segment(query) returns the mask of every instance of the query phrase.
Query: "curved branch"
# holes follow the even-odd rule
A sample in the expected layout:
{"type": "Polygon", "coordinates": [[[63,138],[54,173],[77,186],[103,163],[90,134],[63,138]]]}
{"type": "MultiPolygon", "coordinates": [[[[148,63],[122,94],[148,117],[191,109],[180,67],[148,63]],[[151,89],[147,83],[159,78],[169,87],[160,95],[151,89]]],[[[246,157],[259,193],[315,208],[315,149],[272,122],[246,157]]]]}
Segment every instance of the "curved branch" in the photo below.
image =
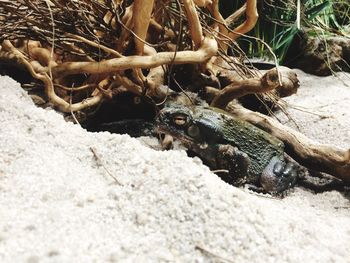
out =
{"type": "MultiPolygon", "coordinates": [[[[191,38],[194,43],[195,50],[196,49],[197,49],[201,46],[202,42],[203,34],[202,29],[196,8],[194,2],[191,0],[183,0],[185,10],[188,21],[191,37],[191,38]]],[[[201,1],[196,1],[200,3],[201,1]]],[[[203,4],[205,4],[205,0],[204,2],[203,4]]]]}
{"type": "Polygon", "coordinates": [[[212,0],[192,0],[195,2],[193,3],[200,7],[205,7],[211,4],[212,2],[212,0]]]}
{"type": "MultiPolygon", "coordinates": [[[[219,10],[219,3],[218,5],[219,0],[213,0],[213,2],[209,9],[212,15],[215,19],[217,23],[214,23],[214,27],[219,27],[220,34],[233,41],[242,35],[250,31],[254,27],[256,23],[258,18],[258,14],[256,4],[257,6],[256,0],[247,0],[246,4],[245,4],[233,14],[225,20],[222,16],[219,10]],[[229,30],[229,25],[236,19],[243,14],[244,11],[246,14],[246,20],[239,26],[233,30],[229,30]]],[[[219,46],[226,52],[228,48],[228,43],[223,39],[219,41],[219,46]]]]}
{"type": "Polygon", "coordinates": [[[226,24],[229,26],[233,23],[246,12],[246,7],[247,7],[245,3],[242,7],[235,11],[235,12],[225,19],[226,24]]]}
{"type": "Polygon", "coordinates": [[[219,92],[214,98],[210,106],[221,108],[225,108],[230,101],[248,94],[263,93],[272,90],[276,88],[280,85],[279,80],[279,74],[276,68],[270,70],[266,73],[259,79],[253,79],[241,80],[233,84],[227,86],[223,89],[219,91],[219,92]]]}
{"type": "Polygon", "coordinates": [[[89,45],[96,48],[103,50],[103,51],[112,55],[116,57],[123,57],[120,53],[112,49],[98,43],[96,43],[85,38],[81,36],[75,35],[70,33],[66,33],[67,36],[73,39],[80,41],[89,45]]]}
{"type": "Polygon", "coordinates": [[[233,31],[229,36],[232,40],[236,40],[237,38],[253,29],[256,24],[257,21],[259,16],[257,10],[257,1],[255,0],[247,0],[246,5],[246,19],[243,23],[233,30],[233,31]]]}
{"type": "Polygon", "coordinates": [[[133,6],[133,18],[134,32],[137,37],[134,37],[135,47],[137,56],[138,55],[143,55],[144,47],[144,42],[146,38],[153,8],[154,0],[150,0],[146,1],[142,0],[135,0],[133,6]]]}
{"type": "Polygon", "coordinates": [[[33,78],[37,79],[43,82],[45,87],[45,92],[51,102],[56,106],[62,111],[65,112],[78,111],[83,109],[89,107],[93,106],[100,102],[103,98],[103,94],[100,92],[95,96],[86,99],[78,103],[70,104],[63,99],[58,96],[55,92],[53,83],[47,72],[37,73],[34,68],[35,62],[40,65],[40,63],[36,61],[29,62],[22,53],[13,46],[10,41],[6,40],[3,42],[3,46],[12,53],[13,57],[17,60],[19,64],[25,66],[33,78]]]}
{"type": "MultiPolygon", "coordinates": [[[[213,2],[209,9],[211,13],[211,15],[215,18],[216,22],[214,23],[213,23],[212,27],[215,31],[216,28],[218,28],[220,33],[226,36],[228,35],[228,27],[226,23],[219,10],[219,0],[213,0],[213,2]]],[[[219,39],[218,38],[219,46],[219,47],[223,49],[223,50],[227,50],[227,44],[223,41],[219,39]]]]}
{"type": "Polygon", "coordinates": [[[52,68],[52,73],[54,77],[61,77],[69,75],[87,73],[93,74],[110,73],[122,70],[134,68],[153,68],[162,65],[171,63],[178,64],[203,63],[205,62],[217,53],[217,43],[214,39],[204,38],[202,45],[197,51],[178,51],[174,60],[174,52],[160,52],[155,55],[149,56],[133,56],[111,59],[100,62],[66,62],[52,68]]]}

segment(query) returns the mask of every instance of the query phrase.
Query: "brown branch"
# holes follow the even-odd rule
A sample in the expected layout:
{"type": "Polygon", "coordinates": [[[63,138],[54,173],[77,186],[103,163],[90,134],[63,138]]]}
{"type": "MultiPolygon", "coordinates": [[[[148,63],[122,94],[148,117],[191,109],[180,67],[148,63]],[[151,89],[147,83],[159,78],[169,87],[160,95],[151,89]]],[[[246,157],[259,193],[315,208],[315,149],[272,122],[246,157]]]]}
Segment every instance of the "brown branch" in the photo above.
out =
{"type": "Polygon", "coordinates": [[[66,91],[75,92],[76,92],[89,89],[94,88],[98,85],[94,84],[87,84],[77,87],[68,87],[60,84],[54,83],[54,87],[56,87],[66,91]]]}
{"type": "Polygon", "coordinates": [[[36,60],[42,65],[50,67],[56,66],[57,64],[53,59],[51,56],[51,52],[47,49],[45,48],[37,47],[29,50],[29,54],[32,58],[32,59],[36,60]]]}
{"type": "Polygon", "coordinates": [[[263,93],[272,90],[276,88],[280,85],[279,82],[279,77],[277,69],[272,69],[266,73],[259,79],[251,79],[241,80],[233,84],[226,86],[224,89],[220,90],[211,103],[211,106],[221,108],[225,108],[230,101],[248,94],[263,93]]]}
{"type": "Polygon", "coordinates": [[[205,7],[209,5],[210,3],[211,5],[212,0],[193,0],[194,4],[198,6],[199,7],[205,7]]]}
{"type": "Polygon", "coordinates": [[[248,32],[254,27],[257,21],[258,17],[257,9],[256,4],[256,0],[247,0],[247,3],[245,4],[233,14],[225,20],[222,16],[219,10],[219,0],[213,0],[212,4],[208,7],[215,22],[212,27],[216,30],[215,28],[218,28],[218,35],[221,37],[216,37],[219,43],[219,47],[226,53],[228,48],[232,43],[234,41],[239,37],[248,32]],[[240,17],[245,11],[246,15],[246,20],[239,26],[233,30],[229,29],[230,24],[240,17]]]}
{"type": "Polygon", "coordinates": [[[123,57],[120,53],[99,43],[96,43],[85,38],[81,36],[76,35],[68,33],[66,35],[71,38],[82,42],[87,44],[91,46],[102,50],[116,57],[123,57]]]}
{"type": "Polygon", "coordinates": [[[104,96],[101,92],[95,96],[86,99],[78,103],[71,104],[66,101],[58,96],[55,92],[53,83],[47,72],[38,73],[32,65],[38,64],[38,68],[42,67],[38,61],[33,61],[29,62],[25,56],[10,43],[12,42],[5,40],[2,45],[3,48],[9,50],[17,60],[19,64],[25,66],[33,78],[37,79],[43,82],[45,87],[45,92],[51,102],[58,107],[61,111],[66,112],[76,111],[93,106],[100,102],[104,96]]]}
{"type": "Polygon", "coordinates": [[[232,40],[236,40],[237,38],[253,29],[256,24],[257,21],[259,16],[257,10],[257,1],[255,0],[247,0],[246,5],[246,19],[243,23],[233,30],[233,31],[229,36],[232,40]]]}
{"type": "MultiPolygon", "coordinates": [[[[218,30],[215,28],[218,28],[220,33],[226,35],[224,36],[228,35],[228,27],[226,23],[219,10],[219,0],[214,0],[212,4],[209,9],[211,13],[211,14],[215,19],[215,23],[213,23],[212,27],[214,30],[218,30]]],[[[218,39],[219,47],[225,50],[227,50],[227,45],[222,39],[218,39]]]]}
{"type": "MultiPolygon", "coordinates": [[[[197,11],[196,10],[195,3],[191,0],[183,0],[183,2],[186,14],[188,21],[191,37],[192,40],[194,44],[194,48],[196,49],[200,48],[202,44],[203,34],[202,29],[198,15],[197,11]]],[[[199,2],[201,1],[196,1],[199,2]]]]}
{"type": "Polygon", "coordinates": [[[121,85],[128,90],[134,93],[134,94],[141,95],[143,90],[142,87],[136,84],[132,81],[126,77],[121,75],[116,75],[115,78],[117,83],[121,85]]]}
{"type": "Polygon", "coordinates": [[[146,38],[153,8],[153,6],[154,0],[150,0],[146,1],[142,0],[135,0],[133,6],[133,18],[134,32],[137,37],[134,38],[136,53],[138,55],[143,55],[144,47],[144,42],[146,38]]]}
{"type": "Polygon", "coordinates": [[[151,68],[170,63],[179,64],[204,63],[205,62],[217,53],[217,43],[214,39],[204,38],[202,45],[197,51],[178,51],[175,60],[174,57],[174,52],[160,52],[152,56],[133,56],[111,59],[99,62],[65,62],[51,69],[54,77],[61,77],[69,75],[87,73],[94,74],[109,73],[132,68],[151,68]]]}
{"type": "Polygon", "coordinates": [[[247,6],[245,3],[242,7],[237,10],[231,15],[225,19],[226,24],[229,26],[233,23],[246,12],[246,8],[247,6]]]}

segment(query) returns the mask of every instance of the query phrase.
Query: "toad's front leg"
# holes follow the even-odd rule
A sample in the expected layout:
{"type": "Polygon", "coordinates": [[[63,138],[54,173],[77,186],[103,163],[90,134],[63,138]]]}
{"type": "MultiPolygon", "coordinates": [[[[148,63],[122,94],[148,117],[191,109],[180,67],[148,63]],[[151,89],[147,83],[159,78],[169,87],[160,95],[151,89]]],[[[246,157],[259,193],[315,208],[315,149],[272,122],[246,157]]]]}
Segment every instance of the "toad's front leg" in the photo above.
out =
{"type": "Polygon", "coordinates": [[[218,153],[216,157],[216,163],[217,169],[224,169],[228,171],[220,176],[223,180],[230,184],[239,186],[247,182],[249,177],[248,171],[251,161],[248,155],[238,149],[238,148],[228,144],[218,145],[218,153]]]}
{"type": "Polygon", "coordinates": [[[282,158],[276,156],[271,159],[270,162],[263,171],[260,178],[260,183],[266,192],[272,192],[277,192],[275,193],[281,192],[289,188],[294,185],[297,179],[298,175],[298,169],[297,165],[291,162],[287,162],[282,158]]]}

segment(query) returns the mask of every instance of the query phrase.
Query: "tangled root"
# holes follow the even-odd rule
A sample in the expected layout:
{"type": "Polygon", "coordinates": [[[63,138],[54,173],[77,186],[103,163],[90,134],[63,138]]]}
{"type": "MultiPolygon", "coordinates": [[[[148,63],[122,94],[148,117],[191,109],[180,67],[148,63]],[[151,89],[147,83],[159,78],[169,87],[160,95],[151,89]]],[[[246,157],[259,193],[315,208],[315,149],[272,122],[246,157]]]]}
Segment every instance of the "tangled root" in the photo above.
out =
{"type": "MultiPolygon", "coordinates": [[[[0,60],[7,60],[26,68],[33,78],[43,83],[47,99],[62,112],[76,112],[93,107],[121,92],[129,91],[135,94],[149,97],[156,101],[165,101],[172,82],[177,83],[173,73],[175,66],[189,64],[193,66],[189,73],[194,80],[206,75],[209,81],[202,88],[207,94],[212,106],[224,108],[234,99],[252,93],[264,93],[275,90],[281,94],[289,95],[295,92],[298,85],[296,77],[287,72],[288,78],[284,78],[279,69],[271,70],[261,77],[241,63],[244,54],[240,57],[229,57],[227,48],[236,46],[235,40],[255,27],[258,17],[256,0],[246,0],[246,4],[224,20],[219,10],[219,0],[86,0],[82,1],[64,0],[40,0],[30,1],[22,0],[14,1],[0,0],[0,60]],[[233,23],[245,13],[245,21],[231,30],[233,23]]],[[[301,135],[286,128],[279,123],[266,116],[237,107],[230,110],[234,115],[253,123],[278,137],[286,143],[292,156],[305,166],[327,172],[345,181],[350,182],[350,151],[343,152],[339,150],[314,144],[301,135]]]]}

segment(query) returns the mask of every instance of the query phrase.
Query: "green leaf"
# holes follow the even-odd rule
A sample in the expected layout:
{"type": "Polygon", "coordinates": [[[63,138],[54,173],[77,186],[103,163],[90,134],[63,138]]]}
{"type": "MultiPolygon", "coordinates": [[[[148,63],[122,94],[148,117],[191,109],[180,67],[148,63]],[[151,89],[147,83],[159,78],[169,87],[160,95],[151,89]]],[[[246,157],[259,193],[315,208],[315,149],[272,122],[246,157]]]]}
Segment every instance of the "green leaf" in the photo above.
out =
{"type": "Polygon", "coordinates": [[[328,8],[331,7],[331,3],[330,1],[326,1],[313,7],[305,11],[305,14],[308,19],[311,20],[315,19],[319,14],[328,8]]]}

